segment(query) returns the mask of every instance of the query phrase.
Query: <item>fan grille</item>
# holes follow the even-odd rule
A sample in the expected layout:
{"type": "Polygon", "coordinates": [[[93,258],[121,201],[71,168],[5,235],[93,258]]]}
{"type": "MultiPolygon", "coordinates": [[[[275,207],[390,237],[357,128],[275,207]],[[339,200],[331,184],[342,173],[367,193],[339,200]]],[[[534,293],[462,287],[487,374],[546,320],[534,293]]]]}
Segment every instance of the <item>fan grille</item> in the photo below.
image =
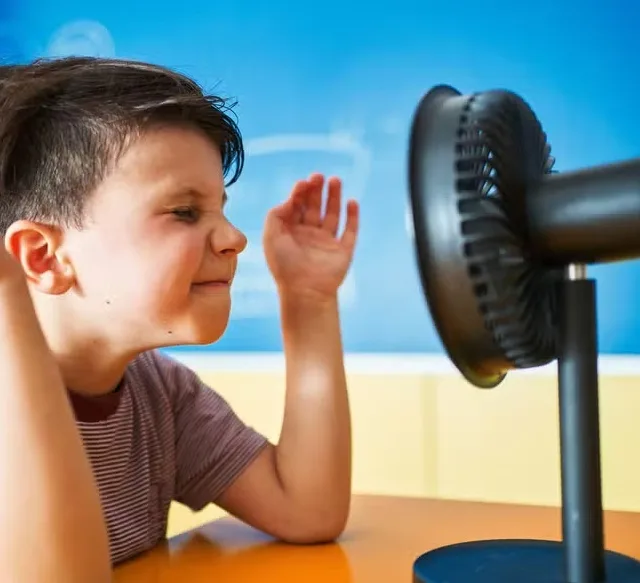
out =
{"type": "Polygon", "coordinates": [[[550,284],[562,277],[562,272],[538,263],[526,253],[526,190],[544,175],[552,172],[553,162],[544,132],[531,109],[517,95],[504,91],[489,91],[468,96],[459,116],[456,144],[456,186],[462,238],[468,271],[476,299],[486,327],[505,356],[517,368],[537,367],[556,357],[555,320],[555,286],[550,284]]]}

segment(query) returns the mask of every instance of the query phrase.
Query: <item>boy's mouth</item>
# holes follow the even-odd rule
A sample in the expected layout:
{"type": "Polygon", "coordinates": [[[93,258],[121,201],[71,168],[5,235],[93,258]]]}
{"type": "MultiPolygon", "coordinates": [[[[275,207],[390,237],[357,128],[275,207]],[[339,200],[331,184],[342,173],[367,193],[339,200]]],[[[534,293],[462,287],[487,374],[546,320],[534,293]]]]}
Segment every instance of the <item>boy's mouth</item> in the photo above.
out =
{"type": "Polygon", "coordinates": [[[192,286],[195,289],[205,290],[210,289],[222,289],[229,288],[231,283],[231,279],[218,279],[216,280],[207,280],[193,283],[192,286]]]}

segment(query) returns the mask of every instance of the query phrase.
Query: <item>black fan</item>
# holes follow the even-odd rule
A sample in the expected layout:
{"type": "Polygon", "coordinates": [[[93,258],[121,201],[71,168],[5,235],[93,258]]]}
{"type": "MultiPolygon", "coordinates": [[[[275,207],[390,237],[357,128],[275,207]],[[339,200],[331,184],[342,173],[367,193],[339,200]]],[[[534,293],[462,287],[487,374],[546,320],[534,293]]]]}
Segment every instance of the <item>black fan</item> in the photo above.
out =
{"type": "Polygon", "coordinates": [[[463,543],[424,553],[414,564],[415,583],[634,583],[640,582],[640,562],[605,549],[603,533],[599,423],[595,281],[586,277],[586,265],[640,258],[640,159],[567,173],[555,173],[545,133],[530,106],[515,93],[499,90],[463,95],[449,86],[436,86],[423,97],[413,121],[409,163],[410,191],[418,264],[422,285],[435,325],[450,358],[468,382],[483,389],[497,386],[510,370],[540,366],[557,359],[561,434],[563,542],[514,540],[463,543]]]}

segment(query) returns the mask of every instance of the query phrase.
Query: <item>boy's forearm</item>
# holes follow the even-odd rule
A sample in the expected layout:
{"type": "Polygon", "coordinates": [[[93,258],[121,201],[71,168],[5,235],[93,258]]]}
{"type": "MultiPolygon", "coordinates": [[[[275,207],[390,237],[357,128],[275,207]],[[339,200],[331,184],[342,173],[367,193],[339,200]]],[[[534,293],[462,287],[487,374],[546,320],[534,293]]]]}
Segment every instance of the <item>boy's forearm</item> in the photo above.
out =
{"type": "Polygon", "coordinates": [[[56,583],[106,582],[111,580],[108,541],[98,493],[58,368],[42,334],[25,282],[19,279],[0,281],[0,469],[0,562],[3,580],[56,583]]]}
{"type": "Polygon", "coordinates": [[[345,374],[337,297],[323,301],[291,297],[281,293],[282,324],[286,365],[286,400],[282,432],[277,448],[277,463],[280,479],[287,494],[302,514],[324,526],[328,537],[338,536],[348,516],[351,491],[351,429],[349,405],[345,374]]]}

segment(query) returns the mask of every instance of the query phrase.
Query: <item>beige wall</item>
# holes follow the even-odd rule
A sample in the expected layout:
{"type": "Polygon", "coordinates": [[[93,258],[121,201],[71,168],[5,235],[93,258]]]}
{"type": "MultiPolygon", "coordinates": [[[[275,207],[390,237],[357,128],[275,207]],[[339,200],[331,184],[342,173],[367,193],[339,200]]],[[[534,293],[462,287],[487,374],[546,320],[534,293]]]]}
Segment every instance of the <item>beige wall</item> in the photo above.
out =
{"type": "MultiPolygon", "coordinates": [[[[560,501],[559,442],[556,378],[551,374],[513,374],[498,388],[488,391],[473,388],[451,372],[398,372],[349,372],[349,389],[352,408],[354,439],[354,492],[558,505],[560,501]]],[[[640,445],[640,376],[619,373],[601,376],[601,418],[604,504],[606,508],[640,511],[640,469],[637,452],[640,445]]],[[[213,372],[196,368],[203,379],[227,399],[242,418],[272,439],[277,440],[283,411],[284,377],[281,371],[213,372]]],[[[170,513],[169,536],[219,516],[221,512],[213,506],[196,515],[176,504],[170,513]]]]}

